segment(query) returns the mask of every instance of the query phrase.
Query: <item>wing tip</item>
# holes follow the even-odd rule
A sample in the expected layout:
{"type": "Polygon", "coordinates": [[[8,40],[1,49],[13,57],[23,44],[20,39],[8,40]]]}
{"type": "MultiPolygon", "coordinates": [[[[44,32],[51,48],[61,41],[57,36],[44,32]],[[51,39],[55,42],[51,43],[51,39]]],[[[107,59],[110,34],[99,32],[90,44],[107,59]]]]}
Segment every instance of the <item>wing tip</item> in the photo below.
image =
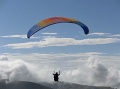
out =
{"type": "Polygon", "coordinates": [[[27,34],[27,38],[30,38],[29,31],[27,34]]]}

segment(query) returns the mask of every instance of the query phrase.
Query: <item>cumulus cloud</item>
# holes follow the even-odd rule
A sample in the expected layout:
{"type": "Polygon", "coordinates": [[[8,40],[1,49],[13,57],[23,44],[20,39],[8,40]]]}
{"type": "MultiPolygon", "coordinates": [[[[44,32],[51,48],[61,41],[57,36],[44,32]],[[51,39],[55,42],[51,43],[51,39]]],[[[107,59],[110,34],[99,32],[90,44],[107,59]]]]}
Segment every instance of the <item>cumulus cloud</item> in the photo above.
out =
{"type": "MultiPolygon", "coordinates": [[[[0,80],[5,79],[5,78],[10,80],[8,81],[20,81],[20,80],[24,81],[41,82],[53,82],[53,76],[52,74],[54,70],[58,71],[59,70],[61,71],[60,80],[61,81],[70,82],[74,83],[92,85],[103,86],[120,87],[120,70],[115,68],[111,66],[112,67],[105,66],[100,60],[98,56],[91,56],[86,60],[84,60],[84,64],[82,61],[79,61],[79,63],[81,62],[85,65],[77,66],[76,68],[72,69],[71,68],[63,69],[59,66],[58,68],[55,64],[54,66],[46,65],[44,63],[44,66],[40,64],[41,63],[36,64],[38,61],[36,63],[20,60],[16,60],[0,61],[0,80]]],[[[76,63],[78,63],[77,61],[76,63]]],[[[64,66],[66,66],[65,64],[64,66]]]]}
{"type": "Polygon", "coordinates": [[[0,55],[0,60],[3,61],[7,61],[9,59],[4,55],[0,55]]]}
{"type": "Polygon", "coordinates": [[[75,45],[91,45],[106,44],[115,43],[120,41],[120,39],[116,38],[90,38],[81,40],[77,40],[73,38],[60,38],[52,37],[48,37],[46,38],[45,38],[41,41],[29,42],[23,43],[9,44],[3,46],[5,47],[9,47],[13,49],[19,49],[26,48],[41,47],[58,46],[62,46],[75,45]]]}
{"type": "MultiPolygon", "coordinates": [[[[106,66],[105,66],[97,60],[96,59],[92,59],[93,60],[88,63],[92,64],[92,67],[90,68],[93,68],[93,73],[92,78],[94,81],[94,83],[98,83],[99,86],[99,82],[101,84],[102,82],[102,84],[108,81],[106,81],[107,79],[107,75],[108,77],[109,72],[106,66]]],[[[90,59],[91,60],[91,57],[90,59]]],[[[88,59],[88,60],[89,60],[89,59],[88,59]]]]}

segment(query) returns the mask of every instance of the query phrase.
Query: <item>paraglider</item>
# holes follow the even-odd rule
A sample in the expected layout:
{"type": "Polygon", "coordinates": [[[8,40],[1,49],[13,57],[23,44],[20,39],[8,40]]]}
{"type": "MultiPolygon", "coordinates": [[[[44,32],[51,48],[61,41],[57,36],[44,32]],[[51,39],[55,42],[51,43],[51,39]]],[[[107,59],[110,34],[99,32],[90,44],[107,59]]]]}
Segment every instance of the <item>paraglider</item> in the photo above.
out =
{"type": "Polygon", "coordinates": [[[58,76],[60,75],[60,70],[58,74],[58,72],[54,73],[56,72],[53,73],[54,77],[54,81],[57,82],[58,82],[59,78],[58,76]]]}
{"type": "Polygon", "coordinates": [[[27,34],[27,38],[30,38],[33,34],[46,27],[54,24],[61,23],[73,23],[78,25],[82,27],[83,30],[86,35],[89,33],[89,30],[87,26],[81,22],[70,18],[60,17],[50,17],[52,18],[48,18],[41,21],[36,24],[29,30],[27,34]]]}

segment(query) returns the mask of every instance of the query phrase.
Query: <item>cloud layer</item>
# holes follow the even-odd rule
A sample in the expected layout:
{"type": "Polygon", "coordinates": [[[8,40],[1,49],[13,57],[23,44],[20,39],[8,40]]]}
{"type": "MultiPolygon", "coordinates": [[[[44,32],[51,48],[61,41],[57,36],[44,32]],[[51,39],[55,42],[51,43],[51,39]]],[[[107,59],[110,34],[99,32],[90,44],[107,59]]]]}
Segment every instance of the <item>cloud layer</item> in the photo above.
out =
{"type": "Polygon", "coordinates": [[[118,38],[92,38],[80,40],[77,40],[73,38],[60,38],[52,37],[48,37],[46,38],[42,39],[44,40],[31,42],[22,43],[10,44],[4,45],[4,47],[9,47],[13,49],[19,49],[26,48],[41,47],[58,46],[62,46],[75,45],[91,45],[106,44],[115,43],[120,41],[120,39],[118,38]]]}
{"type": "MultiPolygon", "coordinates": [[[[5,38],[25,38],[23,39],[27,38],[27,35],[9,35],[5,36],[0,36],[0,37],[5,38]]],[[[33,38],[38,38],[36,37],[32,36],[34,37],[30,37],[33,38]]]]}
{"type": "Polygon", "coordinates": [[[0,65],[0,80],[3,79],[9,79],[9,82],[12,81],[20,80],[36,82],[53,82],[53,76],[52,74],[54,70],[58,71],[59,70],[61,71],[60,80],[61,81],[76,83],[81,84],[93,85],[100,86],[105,86],[120,87],[120,70],[113,67],[109,67],[104,65],[99,59],[97,56],[90,56],[87,60],[81,61],[78,62],[84,64],[79,66],[78,67],[73,69],[69,68],[65,69],[59,68],[56,69],[56,66],[43,65],[29,62],[20,60],[9,60],[7,57],[3,56],[1,58],[0,65]]]}
{"type": "MultiPolygon", "coordinates": [[[[120,34],[113,34],[113,35],[109,33],[107,33],[97,32],[88,34],[88,35],[87,39],[84,39],[80,40],[82,39],[70,38],[65,38],[67,37],[61,38],[54,35],[57,35],[57,33],[50,33],[46,32],[41,34],[43,35],[39,37],[32,36],[31,39],[33,40],[28,41],[30,42],[19,43],[15,42],[17,43],[10,43],[9,45],[9,43],[2,46],[3,47],[8,47],[14,49],[28,49],[36,47],[41,47],[39,48],[54,46],[66,46],[75,45],[73,46],[78,45],[96,45],[109,44],[113,43],[120,42],[120,34]],[[42,36],[44,35],[49,35],[47,36],[42,36]],[[36,38],[36,39],[32,39],[34,38],[36,38]],[[37,39],[38,37],[40,39],[37,39]],[[39,40],[41,41],[38,41],[39,40]]],[[[26,37],[27,40],[27,36],[25,35],[10,35],[6,36],[0,36],[0,37],[5,38],[24,38],[23,41],[26,37]]]]}

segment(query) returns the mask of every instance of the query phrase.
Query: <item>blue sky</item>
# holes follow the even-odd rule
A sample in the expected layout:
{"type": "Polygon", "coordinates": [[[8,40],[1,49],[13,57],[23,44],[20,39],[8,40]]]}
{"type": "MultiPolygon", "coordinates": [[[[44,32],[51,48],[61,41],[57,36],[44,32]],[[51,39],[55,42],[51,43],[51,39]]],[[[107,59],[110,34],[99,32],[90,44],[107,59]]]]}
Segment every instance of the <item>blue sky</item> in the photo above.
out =
{"type": "MultiPolygon", "coordinates": [[[[51,74],[49,78],[45,79],[45,74],[51,73],[55,70],[59,70],[59,69],[63,70],[63,74],[67,77],[61,75],[61,80],[70,82],[71,81],[77,83],[88,84],[92,85],[93,84],[99,85],[100,83],[110,85],[114,82],[114,83],[119,85],[120,79],[119,80],[120,74],[120,66],[119,68],[120,60],[119,62],[120,56],[120,10],[120,1],[118,0],[61,0],[0,0],[0,40],[0,59],[4,59],[15,60],[12,62],[5,64],[6,68],[10,68],[12,69],[8,69],[14,72],[10,73],[12,80],[14,75],[16,74],[15,78],[20,74],[15,71],[22,71],[23,75],[24,75],[24,66],[32,71],[33,71],[39,75],[40,80],[42,79],[47,81],[51,81],[51,74]],[[78,20],[82,22],[87,25],[90,31],[89,35],[85,35],[81,27],[75,24],[62,23],[53,25],[45,28],[35,34],[29,40],[27,37],[27,33],[32,26],[38,22],[42,20],[51,17],[55,16],[59,16],[71,18],[78,20]],[[28,66],[27,62],[37,65],[37,71],[30,69],[31,65],[28,66]],[[102,76],[103,81],[99,80],[102,76]],[[17,68],[14,70],[11,68],[17,68]],[[43,71],[45,67],[46,71],[43,71]],[[82,75],[84,77],[78,77],[82,75]],[[100,60],[100,62],[95,60],[100,60]],[[39,73],[37,72],[39,69],[39,73]],[[97,82],[97,78],[99,78],[98,80],[97,82]],[[73,81],[71,80],[76,79],[73,81]],[[68,71],[65,70],[68,69],[68,71]]],[[[8,71],[5,70],[5,73],[8,73],[8,71]]]]}
{"type": "MultiPolygon", "coordinates": [[[[0,36],[1,41],[0,46],[1,44],[1,53],[7,52],[28,53],[37,53],[72,53],[93,52],[98,52],[102,53],[115,54],[120,52],[119,49],[119,45],[120,29],[119,31],[120,25],[120,17],[119,19],[120,12],[119,8],[120,8],[119,4],[120,4],[119,0],[110,0],[100,1],[90,0],[92,1],[84,0],[65,1],[63,0],[58,1],[54,0],[49,1],[47,0],[34,0],[36,1],[30,0],[21,1],[15,0],[9,0],[11,1],[5,0],[1,0],[2,3],[0,9],[1,13],[0,15],[1,19],[0,21],[1,27],[0,25],[1,32],[0,36]],[[97,44],[97,43],[93,45],[89,43],[85,45],[78,45],[66,43],[69,45],[63,46],[58,46],[54,45],[49,47],[49,45],[45,47],[34,47],[27,49],[22,48],[18,49],[13,49],[13,47],[11,46],[7,46],[7,47],[4,45],[12,44],[30,42],[40,41],[47,38],[44,37],[67,38],[71,38],[75,40],[93,39],[93,40],[98,38],[99,39],[110,38],[116,40],[115,42],[113,41],[109,43],[105,43],[97,44]],[[59,24],[46,28],[40,32],[37,33],[33,36],[37,37],[41,37],[40,38],[34,39],[20,38],[25,35],[26,35],[29,29],[35,24],[41,20],[45,19],[46,18],[53,17],[55,16],[60,16],[72,18],[80,21],[84,23],[88,26],[90,31],[90,35],[84,35],[82,29],[75,25],[71,24],[59,24]],[[54,34],[42,34],[44,33],[56,33],[54,34]],[[14,34],[15,35],[19,35],[19,37],[14,37],[14,34]],[[118,36],[113,36],[113,35],[117,35],[118,36]],[[13,37],[9,37],[9,36],[13,36],[13,37]],[[101,34],[103,35],[98,35],[101,34]]],[[[105,40],[109,40],[111,39],[107,39],[105,40]]]]}

